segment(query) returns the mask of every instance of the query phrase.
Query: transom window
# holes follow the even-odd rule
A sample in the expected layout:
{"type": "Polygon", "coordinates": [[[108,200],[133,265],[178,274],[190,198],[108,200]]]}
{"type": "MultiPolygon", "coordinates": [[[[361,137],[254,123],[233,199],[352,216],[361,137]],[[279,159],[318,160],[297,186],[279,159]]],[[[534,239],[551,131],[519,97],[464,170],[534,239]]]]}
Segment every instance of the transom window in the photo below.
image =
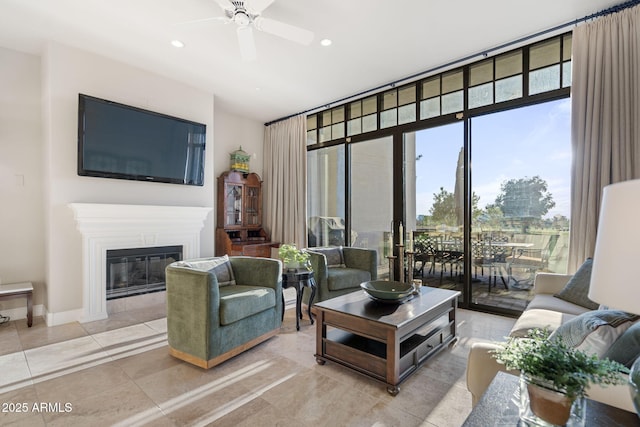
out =
{"type": "Polygon", "coordinates": [[[571,33],[562,35],[511,51],[445,72],[353,101],[307,116],[307,145],[334,143],[350,137],[454,114],[530,97],[569,87],[571,83],[571,33]]]}

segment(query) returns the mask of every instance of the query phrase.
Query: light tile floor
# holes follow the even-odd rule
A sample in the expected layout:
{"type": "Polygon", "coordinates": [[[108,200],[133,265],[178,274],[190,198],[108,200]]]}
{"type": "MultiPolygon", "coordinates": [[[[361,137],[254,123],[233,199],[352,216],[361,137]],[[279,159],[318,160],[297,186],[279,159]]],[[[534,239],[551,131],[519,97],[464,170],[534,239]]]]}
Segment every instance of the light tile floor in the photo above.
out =
{"type": "Polygon", "coordinates": [[[41,318],[35,318],[33,328],[27,328],[25,319],[0,325],[0,425],[41,426],[72,425],[163,426],[204,425],[229,426],[459,426],[471,410],[471,399],[465,385],[465,370],[468,351],[473,341],[502,340],[514,323],[514,319],[465,310],[458,310],[459,342],[452,348],[441,352],[402,384],[400,393],[395,398],[388,394],[384,385],[331,363],[320,366],[315,361],[315,328],[304,315],[300,331],[296,332],[293,306],[288,304],[281,333],[264,343],[210,370],[203,370],[169,356],[166,341],[166,323],[164,305],[116,314],[103,321],[47,327],[41,318]]]}

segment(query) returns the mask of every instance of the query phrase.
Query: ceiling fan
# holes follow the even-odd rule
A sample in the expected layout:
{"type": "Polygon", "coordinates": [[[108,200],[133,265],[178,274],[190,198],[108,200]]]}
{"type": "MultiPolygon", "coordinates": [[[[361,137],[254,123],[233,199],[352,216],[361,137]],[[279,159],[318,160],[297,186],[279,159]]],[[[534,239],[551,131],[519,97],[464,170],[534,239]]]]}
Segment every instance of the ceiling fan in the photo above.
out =
{"type": "Polygon", "coordinates": [[[272,4],[275,0],[247,0],[243,1],[229,0],[214,0],[223,10],[226,16],[222,17],[207,18],[195,21],[188,21],[193,22],[212,20],[220,20],[226,23],[235,23],[237,27],[237,34],[240,50],[241,57],[247,61],[255,60],[257,56],[256,52],[253,29],[272,34],[279,37],[305,45],[309,45],[314,37],[314,32],[272,19],[261,16],[262,12],[272,4]]]}

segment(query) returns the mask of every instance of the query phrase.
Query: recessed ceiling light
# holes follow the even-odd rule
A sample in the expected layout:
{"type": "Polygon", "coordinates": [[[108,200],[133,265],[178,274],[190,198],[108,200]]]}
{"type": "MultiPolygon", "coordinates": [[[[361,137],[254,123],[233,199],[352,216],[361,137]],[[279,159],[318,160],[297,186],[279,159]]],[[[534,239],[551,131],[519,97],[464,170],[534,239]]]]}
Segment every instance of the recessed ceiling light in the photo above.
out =
{"type": "Polygon", "coordinates": [[[333,42],[329,39],[322,39],[320,42],[321,45],[326,47],[331,45],[332,43],[333,42]]]}
{"type": "Polygon", "coordinates": [[[172,40],[171,42],[172,46],[176,47],[177,48],[183,48],[185,46],[184,43],[179,40],[172,40]]]}

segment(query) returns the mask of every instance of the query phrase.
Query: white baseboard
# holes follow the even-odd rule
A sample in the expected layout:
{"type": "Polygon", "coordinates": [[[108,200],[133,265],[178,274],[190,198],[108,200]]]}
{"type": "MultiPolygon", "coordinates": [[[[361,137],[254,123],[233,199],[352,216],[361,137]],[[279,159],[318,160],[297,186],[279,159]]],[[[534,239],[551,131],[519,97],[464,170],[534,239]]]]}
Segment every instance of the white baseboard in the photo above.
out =
{"type": "MultiPolygon", "coordinates": [[[[27,318],[27,311],[26,306],[7,309],[0,309],[0,314],[10,317],[11,320],[19,320],[27,318]]],[[[42,316],[44,312],[44,306],[41,304],[33,306],[33,316],[42,316]]]]}
{"type": "Polygon", "coordinates": [[[79,321],[82,319],[83,313],[83,309],[76,309],[62,312],[58,312],[54,313],[47,312],[45,316],[44,315],[47,326],[56,326],[68,323],[79,321]]]}
{"type": "MultiPolygon", "coordinates": [[[[44,319],[47,326],[55,326],[67,323],[79,321],[82,319],[83,311],[80,309],[54,313],[47,312],[43,304],[33,305],[33,316],[35,317],[42,316],[44,319]]],[[[26,320],[27,314],[26,306],[22,307],[18,307],[9,309],[4,309],[0,310],[0,314],[4,316],[9,316],[11,320],[26,320]]]]}
{"type": "MultiPolygon", "coordinates": [[[[86,319],[84,316],[84,311],[80,309],[52,313],[47,311],[43,304],[33,305],[33,316],[43,316],[47,326],[56,326],[68,323],[75,322],[83,323],[96,320],[101,320],[104,318],[96,319],[86,319]]],[[[109,305],[109,313],[111,314],[123,311],[143,308],[150,305],[166,303],[166,292],[155,293],[114,300],[114,306],[109,305]]],[[[8,309],[0,309],[0,315],[9,316],[11,320],[19,320],[27,318],[26,304],[25,306],[8,309]]]]}

